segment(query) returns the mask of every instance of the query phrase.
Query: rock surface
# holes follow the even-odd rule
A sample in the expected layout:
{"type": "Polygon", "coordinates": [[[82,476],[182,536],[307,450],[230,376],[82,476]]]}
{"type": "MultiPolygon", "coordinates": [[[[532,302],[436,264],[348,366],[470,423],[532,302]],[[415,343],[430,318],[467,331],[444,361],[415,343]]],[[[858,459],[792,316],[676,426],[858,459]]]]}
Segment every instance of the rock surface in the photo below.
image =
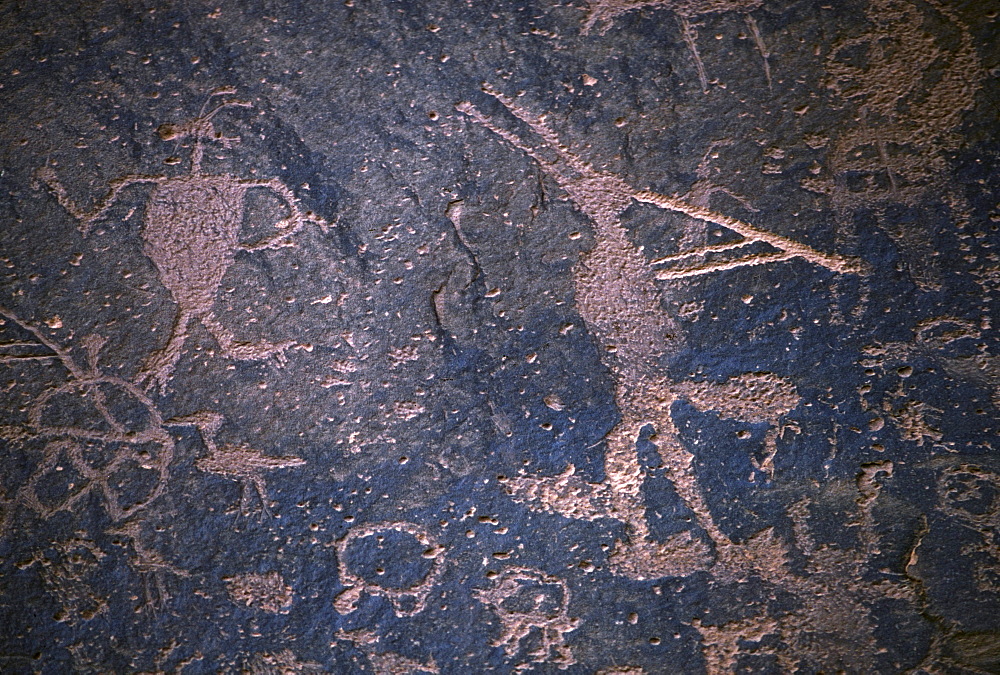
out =
{"type": "Polygon", "coordinates": [[[795,0],[583,0],[555,2],[177,2],[30,3],[11,0],[0,7],[0,671],[192,673],[969,673],[1000,672],[1000,265],[999,8],[973,0],[795,0]]]}

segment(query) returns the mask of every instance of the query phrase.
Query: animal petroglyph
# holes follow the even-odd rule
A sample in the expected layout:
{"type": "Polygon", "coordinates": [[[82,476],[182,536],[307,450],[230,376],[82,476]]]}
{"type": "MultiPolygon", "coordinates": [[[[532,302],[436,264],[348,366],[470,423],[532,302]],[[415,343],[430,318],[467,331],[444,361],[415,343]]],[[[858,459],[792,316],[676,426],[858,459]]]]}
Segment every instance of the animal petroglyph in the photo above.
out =
{"type": "Polygon", "coordinates": [[[293,456],[270,456],[244,445],[228,445],[218,446],[215,441],[215,435],[223,421],[220,415],[201,413],[183,419],[199,428],[208,453],[195,461],[195,466],[202,471],[219,475],[239,482],[241,487],[240,513],[245,516],[251,514],[249,487],[253,487],[259,499],[262,515],[270,515],[270,500],[267,490],[267,485],[263,473],[267,471],[289,468],[305,465],[307,461],[293,456]]]}
{"type": "MultiPolygon", "coordinates": [[[[670,410],[675,402],[687,399],[695,406],[731,418],[774,425],[800,402],[793,384],[771,374],[747,373],[720,384],[708,382],[674,382],[657,370],[657,357],[676,353],[684,341],[678,323],[664,311],[648,261],[632,246],[619,219],[632,200],[647,202],[725,227],[749,239],[766,242],[779,252],[728,263],[693,266],[658,278],[674,279],[797,256],[838,273],[861,272],[863,262],[821,252],[677,198],[630,190],[617,177],[597,171],[574,156],[543,122],[500,93],[486,89],[545,141],[537,148],[480,113],[469,103],[458,108],[536,160],[594,223],[596,243],[574,269],[577,308],[598,342],[602,359],[616,382],[615,398],[622,420],[605,436],[605,482],[593,484],[578,478],[572,465],[556,477],[518,475],[505,481],[507,492],[530,509],[581,519],[613,518],[627,524],[627,537],[617,542],[608,559],[612,572],[639,580],[709,571],[717,581],[739,583],[753,577],[796,595],[802,607],[784,614],[767,613],[726,628],[735,634],[778,634],[788,649],[778,654],[786,665],[830,653],[855,667],[877,651],[866,603],[885,597],[914,599],[908,587],[888,582],[857,583],[868,554],[817,547],[805,527],[805,504],[790,514],[796,524],[796,545],[810,561],[805,573],[792,571],[789,546],[770,527],[738,543],[722,532],[709,508],[694,469],[694,456],[681,441],[670,410]],[[643,427],[653,425],[661,466],[655,470],[669,481],[693,515],[697,526],[656,542],[651,535],[642,489],[653,475],[640,464],[636,445],[643,427]]],[[[721,645],[740,646],[737,637],[723,639],[714,626],[695,624],[703,632],[709,668],[722,673],[733,666],[721,645]]],[[[870,507],[873,487],[868,484],[866,507],[870,507]]],[[[774,450],[769,449],[766,461],[772,463],[774,450]]]]}
{"type": "Polygon", "coordinates": [[[88,211],[72,200],[49,166],[38,170],[37,175],[51,190],[60,204],[79,221],[79,229],[85,236],[96,223],[107,215],[124,190],[137,185],[152,185],[143,220],[144,251],[155,265],[161,281],[179,308],[167,344],[148,359],[139,380],[164,389],[181,355],[191,322],[197,320],[213,335],[226,355],[232,359],[255,361],[272,357],[280,364],[284,362],[284,352],[296,344],[291,341],[274,344],[241,342],[215,318],[213,305],[222,280],[239,251],[258,251],[291,245],[291,237],[310,222],[326,229],[327,223],[311,212],[302,210],[294,193],[278,179],[246,179],[231,175],[203,173],[204,144],[213,142],[229,149],[240,138],[224,136],[213,127],[212,118],[226,107],[249,107],[249,103],[234,99],[225,100],[209,112],[204,112],[211,98],[236,93],[231,88],[214,91],[197,117],[180,125],[164,124],[157,131],[163,140],[192,142],[190,173],[175,176],[153,175],[125,175],[111,182],[109,192],[88,211]],[[277,233],[246,245],[238,241],[244,218],[246,194],[253,189],[269,190],[284,203],[289,215],[275,225],[277,233]]]}
{"type": "MultiPolygon", "coordinates": [[[[483,87],[544,141],[539,147],[529,143],[485,116],[467,102],[457,108],[535,159],[594,223],[596,243],[574,268],[576,307],[598,341],[603,360],[616,381],[616,401],[623,419],[608,433],[605,460],[606,483],[590,484],[576,477],[572,466],[557,477],[516,477],[506,480],[507,491],[533,509],[558,513],[573,518],[613,518],[629,524],[630,540],[618,543],[618,553],[611,556],[615,570],[637,579],[690,573],[707,567],[712,556],[708,542],[683,531],[662,544],[651,541],[642,492],[644,474],[634,446],[644,425],[654,425],[659,453],[668,476],[717,549],[732,544],[715,525],[693,471],[693,456],[681,443],[671,415],[671,405],[684,396],[683,387],[660,374],[655,363],[660,355],[676,353],[682,346],[682,330],[674,318],[663,310],[655,279],[675,279],[798,257],[837,272],[858,272],[864,267],[860,260],[824,253],[681,199],[631,189],[615,176],[601,172],[576,157],[542,121],[493,88],[483,87]],[[746,239],[765,242],[777,251],[773,254],[751,254],[745,258],[673,268],[653,275],[648,260],[630,243],[619,218],[633,200],[650,203],[732,230],[746,239]]],[[[711,394],[712,384],[685,385],[697,400],[732,398],[732,391],[753,382],[745,376],[711,394]]],[[[774,385],[774,410],[785,410],[791,401],[787,384],[774,385]]],[[[687,257],[715,252],[708,246],[683,253],[687,257]]],[[[756,416],[757,412],[733,414],[756,416]]]]}
{"type": "Polygon", "coordinates": [[[769,60],[770,54],[761,34],[757,22],[750,13],[762,5],[764,0],[588,0],[588,11],[582,32],[585,36],[596,27],[602,36],[612,25],[615,18],[630,11],[646,8],[664,8],[674,11],[678,16],[681,26],[682,38],[692,55],[703,91],[707,92],[709,83],[706,70],[697,48],[695,27],[689,20],[697,16],[734,11],[743,13],[747,25],[762,59],[764,72],[769,88],[773,85],[769,60]]]}
{"type": "Polygon", "coordinates": [[[502,635],[491,644],[503,647],[507,655],[512,657],[524,651],[528,659],[514,667],[518,672],[530,669],[537,663],[555,664],[559,669],[565,669],[577,662],[563,636],[580,625],[579,619],[569,617],[570,591],[565,581],[536,569],[515,567],[505,569],[496,576],[491,587],[474,591],[476,599],[488,606],[496,613],[502,624],[502,635]]]}
{"type": "Polygon", "coordinates": [[[364,653],[376,674],[381,675],[436,675],[441,672],[433,658],[426,663],[419,662],[394,652],[382,651],[376,651],[375,646],[379,641],[379,636],[372,631],[363,629],[357,629],[348,631],[338,631],[335,635],[336,639],[350,642],[364,653]]]}
{"type": "MultiPolygon", "coordinates": [[[[396,615],[400,617],[411,616],[420,612],[425,608],[428,596],[443,574],[445,566],[444,549],[428,532],[418,525],[406,522],[387,522],[354,527],[336,543],[338,566],[341,584],[347,588],[335,598],[334,607],[339,614],[348,614],[357,610],[357,603],[363,593],[383,596],[389,600],[396,615]],[[415,539],[423,549],[422,558],[431,561],[428,569],[421,579],[404,588],[381,585],[363,577],[351,568],[350,551],[353,544],[370,537],[375,537],[380,547],[384,540],[384,534],[392,532],[402,533],[415,539]]],[[[375,574],[385,574],[380,567],[375,574]]]]}
{"type": "Polygon", "coordinates": [[[234,603],[250,607],[254,607],[269,613],[282,614],[287,613],[293,602],[293,589],[285,583],[280,574],[275,571],[262,574],[254,573],[248,573],[225,579],[227,590],[234,603]]]}

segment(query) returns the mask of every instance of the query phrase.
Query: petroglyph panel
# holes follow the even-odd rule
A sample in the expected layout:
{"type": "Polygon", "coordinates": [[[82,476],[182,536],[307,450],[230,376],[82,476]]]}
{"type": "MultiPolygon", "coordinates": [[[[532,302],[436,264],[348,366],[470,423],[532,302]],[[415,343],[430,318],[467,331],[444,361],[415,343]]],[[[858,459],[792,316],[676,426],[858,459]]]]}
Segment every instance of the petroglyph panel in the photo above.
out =
{"type": "Polygon", "coordinates": [[[582,2],[223,2],[215,3],[5,3],[0,12],[0,673],[361,673],[983,673],[1000,671],[1000,343],[1000,271],[999,10],[972,0],[586,0],[582,2]]]}

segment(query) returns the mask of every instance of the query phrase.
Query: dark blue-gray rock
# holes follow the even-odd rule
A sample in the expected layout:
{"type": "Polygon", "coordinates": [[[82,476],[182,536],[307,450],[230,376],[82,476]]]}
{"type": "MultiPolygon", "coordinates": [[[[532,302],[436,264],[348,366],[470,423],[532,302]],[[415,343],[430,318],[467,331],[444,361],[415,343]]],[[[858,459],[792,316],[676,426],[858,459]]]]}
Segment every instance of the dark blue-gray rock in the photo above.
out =
{"type": "Polygon", "coordinates": [[[0,671],[14,673],[781,673],[1000,673],[1000,267],[999,6],[968,0],[797,0],[580,0],[572,4],[507,2],[2,3],[0,12],[0,671]]]}

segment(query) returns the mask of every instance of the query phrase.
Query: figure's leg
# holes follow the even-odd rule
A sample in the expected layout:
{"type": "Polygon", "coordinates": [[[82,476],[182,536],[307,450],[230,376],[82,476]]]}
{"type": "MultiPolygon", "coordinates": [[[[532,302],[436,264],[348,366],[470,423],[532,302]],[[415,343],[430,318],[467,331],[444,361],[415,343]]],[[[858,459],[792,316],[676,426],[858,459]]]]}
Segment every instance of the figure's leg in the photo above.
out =
{"type": "Polygon", "coordinates": [[[166,386],[181,355],[181,351],[188,334],[188,327],[193,316],[189,310],[181,308],[172,328],[170,337],[167,343],[163,348],[152,354],[146,359],[136,381],[140,384],[148,382],[147,389],[157,385],[162,392],[166,386]]]}
{"type": "Polygon", "coordinates": [[[287,341],[275,344],[266,342],[254,343],[238,341],[232,333],[218,322],[212,314],[198,316],[201,322],[215,338],[226,355],[234,360],[247,361],[254,361],[263,360],[273,356],[280,367],[287,362],[284,352],[297,344],[293,341],[287,341]]]}

